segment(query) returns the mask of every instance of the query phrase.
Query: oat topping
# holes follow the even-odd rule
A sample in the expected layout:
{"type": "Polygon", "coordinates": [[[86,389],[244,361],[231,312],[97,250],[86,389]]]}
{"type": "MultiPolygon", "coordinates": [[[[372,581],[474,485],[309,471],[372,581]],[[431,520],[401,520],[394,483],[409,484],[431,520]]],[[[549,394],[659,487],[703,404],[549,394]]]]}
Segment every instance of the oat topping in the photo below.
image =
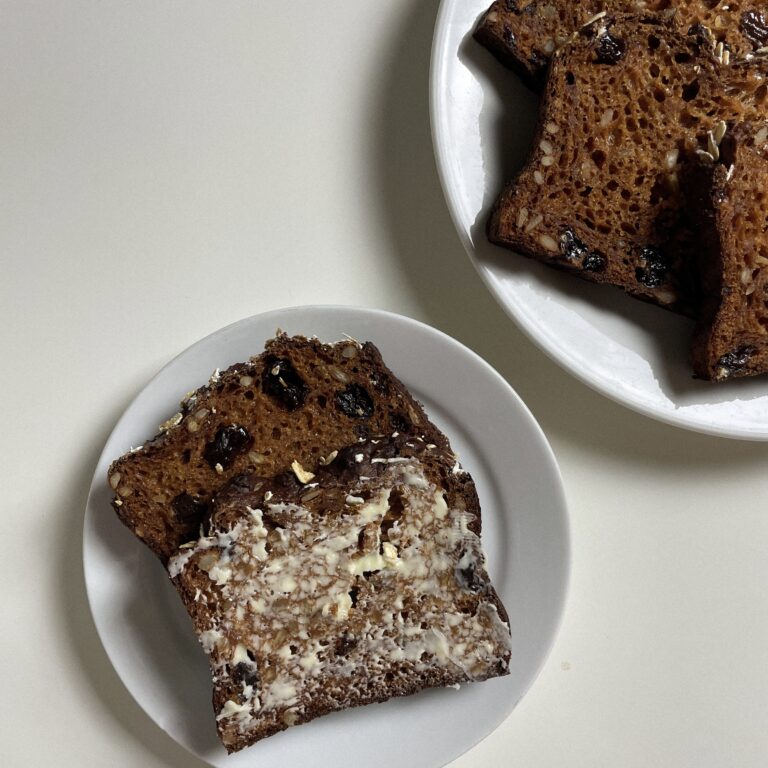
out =
{"type": "Polygon", "coordinates": [[[159,431],[162,432],[168,431],[176,426],[181,422],[183,417],[181,413],[179,411],[159,426],[159,431]]]}

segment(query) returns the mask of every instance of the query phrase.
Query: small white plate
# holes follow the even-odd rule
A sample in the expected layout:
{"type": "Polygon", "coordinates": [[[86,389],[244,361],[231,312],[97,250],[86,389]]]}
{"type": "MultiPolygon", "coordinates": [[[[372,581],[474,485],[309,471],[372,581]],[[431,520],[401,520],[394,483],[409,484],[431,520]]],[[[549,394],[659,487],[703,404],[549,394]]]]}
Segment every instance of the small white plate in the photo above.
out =
{"type": "Polygon", "coordinates": [[[270,766],[305,768],[323,756],[324,765],[349,765],[351,756],[365,768],[427,768],[444,765],[480,741],[504,720],[536,677],[554,640],[564,605],[569,569],[569,532],[561,478],[550,447],[531,414],[507,383],[484,361],[450,337],[416,321],[385,312],[343,307],[304,307],[265,313],[224,328],[190,347],[160,371],[126,410],[107,442],[95,472],[86,511],[84,533],[85,579],[94,620],[106,651],[123,682],[148,715],[176,741],[215,767],[270,766]],[[476,482],[483,511],[483,541],[489,560],[489,571],[511,617],[514,648],[510,676],[454,690],[442,689],[328,716],[277,735],[228,758],[215,735],[207,661],[194,636],[190,622],[161,565],[117,519],[111,508],[106,476],[109,462],[156,432],[157,425],[173,413],[184,394],[206,380],[212,371],[256,355],[278,327],[292,334],[314,335],[333,342],[345,334],[377,344],[386,361],[446,433],[476,482]]]}
{"type": "Polygon", "coordinates": [[[687,359],[692,322],[625,296],[620,291],[589,284],[489,244],[484,229],[490,208],[504,185],[521,166],[529,150],[537,118],[538,100],[518,79],[470,37],[478,17],[490,4],[490,0],[442,0],[434,35],[430,86],[433,141],[441,180],[452,218],[468,254],[493,295],[519,326],[545,353],[576,377],[603,394],[641,413],[688,429],[741,439],[768,440],[768,386],[764,377],[716,385],[693,380],[687,359]]]}

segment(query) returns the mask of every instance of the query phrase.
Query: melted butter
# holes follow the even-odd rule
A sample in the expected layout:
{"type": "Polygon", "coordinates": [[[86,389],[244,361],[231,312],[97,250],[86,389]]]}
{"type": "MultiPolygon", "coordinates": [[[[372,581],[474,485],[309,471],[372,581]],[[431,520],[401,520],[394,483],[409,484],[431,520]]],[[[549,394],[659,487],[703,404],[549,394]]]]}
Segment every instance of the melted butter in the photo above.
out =
{"type": "Polygon", "coordinates": [[[355,575],[361,575],[366,572],[374,572],[379,571],[387,566],[387,562],[381,554],[377,552],[373,552],[357,558],[349,562],[346,567],[350,574],[355,575]]]}
{"type": "Polygon", "coordinates": [[[217,629],[211,629],[199,634],[199,640],[205,652],[210,654],[213,650],[223,639],[223,633],[217,629]]]}
{"type": "Polygon", "coordinates": [[[294,683],[286,678],[278,678],[269,685],[265,695],[263,704],[264,708],[275,708],[279,706],[290,706],[296,704],[297,700],[297,691],[294,683]]]}
{"type": "Polygon", "coordinates": [[[450,657],[450,652],[447,638],[441,631],[435,628],[431,628],[424,636],[424,642],[426,650],[433,654],[440,661],[447,661],[450,657]]]}
{"type": "Polygon", "coordinates": [[[299,659],[299,665],[305,672],[310,672],[323,666],[322,665],[315,651],[309,651],[299,659]]]}
{"type": "Polygon", "coordinates": [[[375,500],[368,503],[361,507],[357,515],[358,523],[362,525],[373,522],[384,516],[389,509],[389,503],[390,489],[385,489],[375,500]]]}
{"type": "Polygon", "coordinates": [[[212,581],[218,586],[222,586],[228,582],[232,576],[232,569],[230,565],[226,564],[217,563],[210,568],[209,568],[207,572],[212,581]]]}
{"type": "Polygon", "coordinates": [[[250,661],[248,656],[246,647],[242,643],[238,643],[235,648],[232,660],[233,665],[236,665],[240,663],[247,663],[250,661]]]}
{"type": "Polygon", "coordinates": [[[240,704],[231,700],[227,700],[221,710],[217,717],[217,721],[237,715],[241,719],[251,719],[252,703],[240,704]]]}
{"type": "Polygon", "coordinates": [[[277,583],[277,586],[280,591],[285,593],[289,593],[295,590],[298,586],[298,584],[294,577],[289,573],[287,573],[280,578],[277,583]]]}

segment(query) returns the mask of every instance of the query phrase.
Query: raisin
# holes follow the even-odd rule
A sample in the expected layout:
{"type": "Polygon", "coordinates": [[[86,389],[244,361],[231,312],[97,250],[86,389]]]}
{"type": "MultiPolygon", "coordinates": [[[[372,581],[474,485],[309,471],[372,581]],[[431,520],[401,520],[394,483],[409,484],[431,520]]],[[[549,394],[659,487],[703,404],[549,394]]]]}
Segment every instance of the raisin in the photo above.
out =
{"type": "Polygon", "coordinates": [[[369,375],[369,381],[370,381],[375,390],[385,395],[387,395],[389,391],[389,385],[388,378],[380,372],[375,371],[369,375]]]}
{"type": "Polygon", "coordinates": [[[741,346],[734,350],[721,356],[717,362],[716,367],[725,369],[726,375],[730,375],[744,368],[748,363],[752,355],[756,351],[754,347],[746,346],[741,346]]]}
{"type": "Polygon", "coordinates": [[[505,24],[502,33],[502,37],[506,46],[510,48],[514,48],[516,44],[515,36],[512,30],[509,26],[505,24]]]}
{"type": "Polygon", "coordinates": [[[277,400],[286,410],[293,411],[304,405],[309,389],[301,377],[296,371],[289,359],[270,356],[266,359],[262,382],[262,387],[265,393],[277,400]]]}
{"type": "Polygon", "coordinates": [[[614,65],[624,57],[626,53],[626,44],[624,40],[612,36],[606,32],[598,38],[597,45],[595,46],[596,58],[596,62],[601,64],[614,65]]]}
{"type": "Polygon", "coordinates": [[[337,656],[345,656],[355,648],[358,643],[358,639],[352,635],[344,634],[335,641],[334,647],[334,651],[337,656]]]}
{"type": "MultiPolygon", "coordinates": [[[[461,567],[457,566],[456,571],[456,577],[457,581],[462,588],[473,593],[480,593],[486,586],[486,582],[478,572],[477,565],[474,559],[469,559],[468,565],[461,567]]],[[[466,552],[462,552],[459,562],[464,559],[466,552]]]]}
{"type": "Polygon", "coordinates": [[[570,261],[576,262],[581,261],[581,268],[586,271],[599,271],[604,269],[606,263],[604,257],[597,253],[589,251],[587,247],[570,229],[566,229],[560,236],[560,252],[570,261]]]}
{"type": "Polygon", "coordinates": [[[740,28],[743,33],[753,44],[757,48],[764,47],[768,42],[768,25],[763,14],[755,9],[742,14],[740,21],[740,28]]]}
{"type": "Polygon", "coordinates": [[[518,0],[505,0],[504,4],[507,11],[512,12],[518,12],[518,0]]]}
{"type": "Polygon", "coordinates": [[[577,238],[571,230],[567,229],[562,234],[560,238],[560,250],[567,259],[575,261],[582,259],[588,252],[586,245],[581,240],[577,238]]]}
{"type": "Polygon", "coordinates": [[[354,418],[368,418],[373,415],[374,408],[372,399],[366,390],[359,385],[352,383],[344,390],[337,393],[335,397],[338,407],[348,416],[354,418]]]}
{"type": "Polygon", "coordinates": [[[696,43],[700,45],[706,44],[711,33],[703,23],[699,22],[689,27],[686,34],[694,38],[696,43]]]}
{"type": "Polygon", "coordinates": [[[259,686],[260,680],[257,670],[253,667],[245,662],[240,662],[232,669],[231,674],[232,680],[237,684],[242,684],[247,686],[251,686],[255,688],[259,686]]]}
{"type": "Polygon", "coordinates": [[[237,456],[252,446],[253,439],[244,427],[236,425],[221,426],[217,431],[213,440],[204,447],[203,456],[212,469],[219,463],[224,470],[231,466],[237,456]]]}
{"type": "Polygon", "coordinates": [[[605,268],[606,264],[605,258],[597,253],[591,252],[585,258],[582,264],[582,269],[586,271],[601,271],[605,268]]]}
{"type": "Polygon", "coordinates": [[[397,412],[390,412],[390,424],[393,430],[398,432],[407,433],[411,425],[407,417],[401,413],[397,412]]]}
{"type": "Polygon", "coordinates": [[[635,273],[638,281],[651,288],[658,287],[664,283],[670,266],[667,256],[656,248],[651,246],[643,247],[640,253],[640,258],[643,262],[644,266],[636,268],[635,273]]]}
{"type": "Polygon", "coordinates": [[[182,492],[172,500],[171,505],[177,520],[196,528],[204,519],[208,511],[208,507],[207,503],[196,499],[186,492],[182,492]]]}

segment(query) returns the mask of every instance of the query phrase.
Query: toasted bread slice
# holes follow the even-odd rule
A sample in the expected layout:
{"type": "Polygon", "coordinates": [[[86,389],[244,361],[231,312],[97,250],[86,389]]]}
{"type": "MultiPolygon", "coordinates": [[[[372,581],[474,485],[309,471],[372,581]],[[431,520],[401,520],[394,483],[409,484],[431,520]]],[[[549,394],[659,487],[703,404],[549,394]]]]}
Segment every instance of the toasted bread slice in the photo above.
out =
{"type": "Polygon", "coordinates": [[[619,287],[631,295],[692,316],[698,303],[692,263],[697,249],[692,225],[686,215],[679,180],[693,157],[716,156],[726,124],[762,116],[768,103],[765,62],[723,67],[696,38],[678,33],[658,17],[603,17],[583,31],[577,39],[554,55],[533,152],[526,166],[498,199],[487,228],[491,241],[591,281],[619,287]]]}
{"type": "Polygon", "coordinates": [[[496,0],[481,17],[475,30],[475,38],[491,51],[502,63],[520,73],[533,88],[540,90],[544,86],[546,70],[554,52],[568,42],[582,28],[601,14],[662,12],[681,32],[693,34],[708,43],[722,61],[728,62],[743,58],[768,45],[768,23],[764,3],[754,1],[734,3],[728,0],[583,0],[496,0]]]}
{"type": "Polygon", "coordinates": [[[703,165],[701,174],[695,174],[694,192],[698,197],[699,233],[702,237],[701,259],[702,296],[701,313],[694,338],[692,352],[695,374],[701,378],[716,381],[768,372],[768,168],[768,120],[761,123],[742,124],[730,129],[721,145],[720,163],[703,165]]]}
{"type": "Polygon", "coordinates": [[[429,442],[447,447],[446,438],[431,424],[420,405],[385,365],[375,345],[351,340],[327,345],[317,340],[281,335],[267,343],[265,353],[214,375],[210,382],[185,398],[180,411],[166,423],[158,437],[115,461],[109,469],[109,482],[116,495],[112,504],[121,520],[164,561],[182,544],[198,533],[214,491],[232,477],[250,468],[268,476],[288,468],[295,460],[310,473],[336,449],[375,434],[390,434],[396,431],[423,436],[429,442]]]}
{"type": "Polygon", "coordinates": [[[293,725],[304,723],[323,714],[414,693],[429,686],[452,686],[508,673],[510,637],[507,615],[489,580],[480,543],[480,509],[471,477],[459,469],[449,451],[419,439],[399,436],[362,442],[344,449],[309,482],[290,473],[269,479],[253,475],[236,477],[217,495],[206,534],[182,547],[168,564],[169,572],[190,614],[210,664],[214,683],[213,701],[219,735],[227,751],[233,752],[293,725]]]}

